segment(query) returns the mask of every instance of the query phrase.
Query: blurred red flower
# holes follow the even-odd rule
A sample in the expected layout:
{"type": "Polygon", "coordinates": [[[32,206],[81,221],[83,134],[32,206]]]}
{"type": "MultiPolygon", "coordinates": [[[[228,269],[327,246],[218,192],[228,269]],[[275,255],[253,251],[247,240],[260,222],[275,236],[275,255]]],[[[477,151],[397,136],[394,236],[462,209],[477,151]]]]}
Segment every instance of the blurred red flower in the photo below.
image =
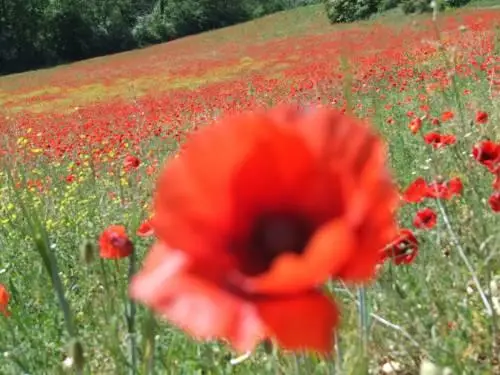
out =
{"type": "Polygon", "coordinates": [[[428,187],[427,197],[432,198],[448,200],[455,196],[461,195],[463,188],[463,184],[459,176],[451,179],[447,182],[441,182],[435,181],[429,184],[428,187]]]}
{"type": "Polygon", "coordinates": [[[2,284],[0,284],[0,313],[1,313],[5,316],[9,316],[10,314],[8,311],[8,306],[10,299],[10,295],[7,290],[5,286],[2,284]]]}
{"type": "Polygon", "coordinates": [[[497,191],[497,192],[492,193],[488,200],[489,205],[493,212],[500,212],[500,192],[497,191]]]}
{"type": "Polygon", "coordinates": [[[387,246],[383,250],[381,254],[381,262],[385,261],[392,258],[393,263],[397,265],[406,264],[411,264],[417,256],[419,244],[413,232],[409,229],[401,229],[393,241],[387,246]]]}
{"type": "Polygon", "coordinates": [[[328,353],[332,344],[332,331],[339,319],[335,302],[321,292],[320,286],[332,277],[354,282],[367,281],[374,276],[381,249],[395,234],[394,211],[398,197],[385,165],[385,151],[381,141],[360,123],[338,112],[325,109],[301,109],[286,106],[262,113],[249,113],[226,119],[211,127],[202,128],[191,136],[179,157],[169,162],[160,177],[155,200],[155,231],[159,240],[148,255],[143,268],[133,280],[130,291],[133,298],[147,305],[198,339],[224,338],[240,351],[251,350],[261,339],[273,337],[284,348],[293,350],[308,349],[328,353]]]}
{"type": "Polygon", "coordinates": [[[422,201],[427,197],[428,193],[428,186],[424,178],[419,177],[413,181],[406,189],[403,193],[403,201],[410,203],[418,203],[422,201]]]}
{"type": "Polygon", "coordinates": [[[431,124],[435,126],[439,126],[441,122],[440,121],[438,118],[434,118],[431,120],[431,124]]]}
{"type": "Polygon", "coordinates": [[[124,160],[124,169],[128,171],[133,170],[138,168],[140,164],[140,160],[136,157],[132,155],[127,155],[124,160]]]}
{"type": "Polygon", "coordinates": [[[496,190],[500,190],[500,169],[496,172],[495,177],[495,178],[492,184],[493,189],[496,190]]]}
{"type": "Polygon", "coordinates": [[[475,121],[479,124],[483,124],[487,123],[488,119],[488,115],[486,112],[482,111],[478,111],[477,113],[476,111],[475,121]]]}
{"type": "Polygon", "coordinates": [[[121,225],[109,225],[102,233],[99,239],[100,251],[100,257],[108,259],[118,259],[128,257],[132,253],[133,249],[133,245],[126,233],[125,227],[121,225]]]}
{"type": "Polygon", "coordinates": [[[480,142],[473,147],[473,156],[476,161],[485,166],[492,172],[495,172],[500,166],[500,144],[494,142],[489,140],[480,142]]]}
{"type": "Polygon", "coordinates": [[[416,117],[410,122],[409,127],[409,128],[413,135],[419,132],[421,128],[423,123],[421,118],[416,117]]]}
{"type": "Polygon", "coordinates": [[[143,237],[148,237],[153,235],[154,234],[154,230],[152,224],[152,220],[150,219],[146,219],[148,220],[143,221],[140,225],[136,232],[138,236],[143,237]]]}
{"type": "Polygon", "coordinates": [[[455,177],[451,179],[448,182],[447,186],[451,197],[455,195],[461,195],[463,190],[463,184],[460,178],[459,177],[455,177]]]}
{"type": "Polygon", "coordinates": [[[422,177],[418,177],[406,188],[402,195],[403,200],[408,203],[419,203],[428,198],[451,199],[453,196],[460,195],[463,189],[463,185],[461,179],[457,177],[451,179],[447,182],[441,182],[435,181],[428,184],[422,177]]]}
{"type": "Polygon", "coordinates": [[[454,118],[454,113],[450,111],[444,111],[441,116],[441,120],[444,122],[451,120],[454,118]]]}
{"type": "Polygon", "coordinates": [[[431,132],[424,135],[424,139],[425,143],[426,143],[437,149],[445,146],[452,145],[456,143],[456,136],[452,135],[443,135],[436,132],[431,132]]]}
{"type": "Polygon", "coordinates": [[[423,209],[418,211],[415,216],[413,221],[413,225],[417,228],[422,229],[431,229],[436,225],[437,219],[437,215],[434,210],[433,210],[429,208],[425,208],[423,209]]]}

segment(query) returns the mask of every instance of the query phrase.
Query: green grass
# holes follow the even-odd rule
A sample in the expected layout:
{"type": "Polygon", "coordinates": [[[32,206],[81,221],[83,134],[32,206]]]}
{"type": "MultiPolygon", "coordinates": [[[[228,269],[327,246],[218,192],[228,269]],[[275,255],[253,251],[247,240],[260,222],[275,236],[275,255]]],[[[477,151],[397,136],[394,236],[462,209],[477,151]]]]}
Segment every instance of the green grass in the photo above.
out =
{"type": "MultiPolygon", "coordinates": [[[[387,263],[376,282],[368,288],[367,299],[369,334],[368,361],[362,356],[356,290],[332,283],[331,288],[342,307],[342,322],[339,333],[341,359],[327,360],[260,348],[247,360],[235,367],[228,362],[235,355],[222,343],[199,344],[160,320],[156,320],[142,307],[138,308],[136,323],[137,366],[131,369],[128,351],[130,336],[126,321],[129,305],[127,297],[127,261],[112,262],[96,259],[89,265],[80,260],[80,246],[89,240],[95,242],[96,237],[108,224],[121,223],[128,227],[140,263],[152,242],[135,236],[135,229],[148,214],[148,207],[155,181],[145,170],[154,158],[163,161],[174,153],[178,146],[174,137],[167,141],[145,139],[137,153],[144,163],[137,172],[138,179],[120,175],[121,159],[114,160],[112,156],[96,182],[92,164],[87,162],[73,169],[69,159],[49,163],[40,155],[23,164],[12,153],[4,156],[0,173],[0,281],[11,291],[10,318],[0,317],[0,375],[75,373],[74,369],[64,369],[63,362],[69,355],[68,348],[72,336],[78,337],[85,351],[85,374],[334,374],[377,374],[390,360],[399,363],[402,369],[395,374],[416,374],[423,359],[452,368],[455,374],[488,375],[499,373],[500,328],[496,315],[488,316],[473,279],[475,275],[492,304],[491,280],[500,274],[499,218],[492,213],[485,202],[491,191],[491,177],[469,157],[472,145],[481,138],[498,139],[499,101],[489,95],[489,84],[483,71],[478,80],[468,77],[456,77],[455,86],[427,97],[430,110],[437,117],[445,110],[455,111],[455,119],[443,125],[442,131],[455,134],[459,140],[457,145],[438,151],[432,150],[407,130],[409,110],[420,113],[418,99],[404,104],[406,98],[425,94],[422,87],[410,80],[405,92],[387,89],[383,100],[375,87],[354,94],[352,100],[362,108],[356,114],[369,117],[386,141],[396,181],[404,188],[417,176],[461,176],[465,187],[463,196],[450,202],[432,201],[417,207],[431,206],[438,212],[439,220],[435,230],[419,233],[420,247],[416,262],[409,266],[397,266],[387,263]],[[51,178],[51,186],[43,192],[15,187],[20,179],[42,179],[51,178]],[[466,107],[470,103],[489,113],[490,123],[481,127],[469,124],[474,112],[466,107]],[[72,172],[78,181],[69,185],[64,179],[72,172]],[[54,283],[64,290],[64,298],[54,292],[54,283]],[[394,119],[396,125],[386,125],[388,115],[394,119]],[[60,308],[67,301],[71,311],[60,308]],[[394,106],[389,111],[382,108],[389,103],[394,106]],[[462,95],[465,89],[472,93],[468,96],[462,95]],[[15,182],[10,180],[9,173],[14,175],[15,182]]],[[[315,33],[334,32],[316,7],[309,7],[231,28],[201,35],[195,39],[198,44],[232,42],[244,36],[263,43],[268,39],[303,35],[315,25],[315,33]],[[272,24],[265,33],[259,33],[265,24],[272,24]]],[[[410,228],[416,205],[407,205],[399,211],[401,225],[410,228]]],[[[18,154],[32,152],[19,141],[18,154]]],[[[132,119],[140,129],[142,118],[138,115],[132,119]]],[[[439,57],[449,57],[451,48],[443,51],[439,57]]],[[[121,58],[115,55],[98,61],[121,58]]],[[[29,81],[31,72],[21,76],[29,81]]],[[[269,99],[274,104],[280,97],[269,99]]]]}

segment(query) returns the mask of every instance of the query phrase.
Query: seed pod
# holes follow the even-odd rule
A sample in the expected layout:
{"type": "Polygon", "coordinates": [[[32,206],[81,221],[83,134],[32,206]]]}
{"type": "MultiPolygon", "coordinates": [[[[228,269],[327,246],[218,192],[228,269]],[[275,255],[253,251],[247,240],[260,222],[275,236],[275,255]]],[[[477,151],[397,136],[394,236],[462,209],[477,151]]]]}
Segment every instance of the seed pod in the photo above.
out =
{"type": "Polygon", "coordinates": [[[85,361],[84,355],[84,351],[83,347],[81,343],[78,339],[74,339],[70,342],[69,349],[68,357],[73,359],[73,365],[76,370],[79,371],[83,370],[84,365],[85,361]]]}
{"type": "Polygon", "coordinates": [[[94,259],[95,253],[95,247],[94,243],[88,240],[86,240],[80,247],[80,255],[82,262],[86,265],[88,265],[92,263],[94,259]]]}

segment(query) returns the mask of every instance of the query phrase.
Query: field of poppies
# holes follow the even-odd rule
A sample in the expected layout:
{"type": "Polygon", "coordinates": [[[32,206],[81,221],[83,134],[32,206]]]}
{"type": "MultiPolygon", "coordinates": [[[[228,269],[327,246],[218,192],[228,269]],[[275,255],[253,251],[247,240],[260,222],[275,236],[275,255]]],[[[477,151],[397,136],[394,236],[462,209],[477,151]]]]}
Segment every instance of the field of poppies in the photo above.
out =
{"type": "MultiPolygon", "coordinates": [[[[0,78],[0,246],[0,374],[380,374],[418,374],[423,362],[430,374],[500,374],[500,108],[500,9],[470,9],[442,14],[379,20],[340,26],[330,26],[322,8],[314,6],[274,15],[252,22],[140,50],[49,69],[0,78]],[[195,283],[161,284],[172,267],[153,259],[164,251],[166,237],[171,246],[186,244],[204,255],[217,241],[201,223],[225,226],[219,212],[227,201],[213,193],[232,163],[254,140],[262,149],[238,186],[238,220],[246,220],[257,194],[274,202],[286,194],[281,177],[298,170],[308,157],[301,144],[284,137],[279,146],[269,146],[279,135],[256,135],[245,123],[289,122],[334,142],[335,166],[328,178],[340,193],[332,205],[361,224],[348,260],[332,260],[338,266],[326,289],[335,298],[341,317],[325,318],[321,304],[287,301],[268,305],[267,340],[243,357],[252,333],[232,331],[232,304],[213,295],[215,308],[197,294],[202,288],[195,283]],[[241,121],[241,131],[229,130],[227,136],[208,134],[184,148],[188,134],[203,134],[206,124],[247,111],[258,113],[274,106],[276,111],[241,121]],[[370,124],[385,144],[381,145],[354,120],[339,120],[342,112],[370,124]],[[381,158],[385,151],[395,188],[386,187],[381,158]],[[292,352],[299,347],[325,348],[333,340],[329,355],[292,352]],[[316,130],[319,123],[339,123],[333,135],[316,130]],[[365,281],[376,263],[376,279],[363,287],[349,281],[365,281]],[[393,231],[385,217],[396,214],[398,227],[393,231]],[[185,229],[188,220],[197,220],[197,231],[185,229]],[[316,337],[314,333],[326,326],[333,332],[316,337]],[[190,336],[219,338],[201,343],[190,336]],[[186,168],[200,178],[198,186],[186,168]],[[161,175],[165,162],[172,166],[161,175]]],[[[270,300],[271,291],[323,277],[318,263],[303,263],[287,278],[279,288],[268,279],[259,279],[255,295],[223,289],[254,305],[270,300]]],[[[224,262],[213,252],[191,273],[212,281],[224,262]]],[[[346,247],[352,237],[336,219],[329,248],[346,247]]],[[[254,275],[261,264],[250,254],[237,254],[241,272],[254,275]]],[[[301,189],[290,195],[297,202],[306,201],[312,188],[303,174],[301,189]]],[[[333,200],[319,186],[310,205],[327,205],[333,200]]],[[[266,238],[257,243],[266,248],[266,238]]]]}

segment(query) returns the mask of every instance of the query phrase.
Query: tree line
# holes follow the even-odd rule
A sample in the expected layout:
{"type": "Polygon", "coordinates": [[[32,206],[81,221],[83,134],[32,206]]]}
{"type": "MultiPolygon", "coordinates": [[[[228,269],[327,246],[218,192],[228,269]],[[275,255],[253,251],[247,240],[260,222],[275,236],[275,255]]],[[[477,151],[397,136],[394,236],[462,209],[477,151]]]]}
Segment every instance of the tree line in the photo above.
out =
{"type": "Polygon", "coordinates": [[[315,0],[0,0],[0,74],[12,73],[124,51],[170,40],[195,33],[227,26],[245,21],[271,13],[321,1],[315,0]]]}
{"type": "Polygon", "coordinates": [[[470,0],[380,0],[323,0],[326,10],[327,15],[332,23],[347,23],[370,18],[372,15],[390,10],[395,8],[399,8],[406,14],[431,12],[435,6],[442,10],[447,7],[454,8],[463,6],[472,1],[470,0]]]}

